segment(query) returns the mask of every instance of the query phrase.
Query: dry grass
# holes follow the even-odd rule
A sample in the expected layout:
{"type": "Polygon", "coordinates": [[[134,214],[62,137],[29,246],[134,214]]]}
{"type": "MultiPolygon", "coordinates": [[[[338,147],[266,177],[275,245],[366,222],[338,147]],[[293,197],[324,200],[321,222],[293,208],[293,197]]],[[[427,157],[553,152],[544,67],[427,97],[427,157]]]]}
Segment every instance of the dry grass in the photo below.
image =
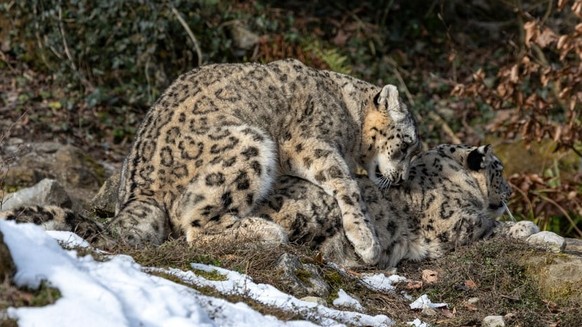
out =
{"type": "MultiPolygon", "coordinates": [[[[181,239],[169,241],[160,246],[137,248],[122,245],[118,245],[108,250],[113,254],[124,254],[132,256],[137,262],[145,267],[172,267],[184,270],[192,270],[190,263],[195,262],[213,265],[250,275],[256,283],[268,283],[283,291],[295,295],[282,271],[276,267],[280,258],[285,253],[290,253],[298,257],[301,262],[316,265],[331,289],[330,296],[325,299],[330,306],[340,288],[360,299],[368,314],[384,314],[401,323],[420,318],[424,321],[439,326],[479,326],[484,317],[490,315],[504,315],[508,326],[577,326],[582,315],[582,309],[574,304],[563,303],[559,305],[543,299],[532,281],[528,278],[524,267],[520,262],[529,256],[540,255],[539,251],[515,240],[495,239],[460,248],[443,258],[417,263],[405,262],[398,268],[398,273],[414,281],[422,281],[422,270],[429,269],[439,272],[438,282],[429,285],[425,283],[419,288],[412,288],[405,284],[400,284],[396,293],[387,293],[370,290],[359,282],[358,277],[362,272],[383,272],[371,269],[360,269],[353,271],[338,271],[313,252],[293,245],[275,246],[263,245],[250,242],[242,242],[234,244],[201,244],[189,245],[181,239]],[[402,290],[415,298],[426,293],[433,302],[447,302],[450,310],[437,310],[434,316],[424,316],[420,312],[411,310],[401,294],[402,290]],[[479,298],[478,302],[474,304],[467,302],[471,298],[479,298]]],[[[6,282],[1,285],[0,310],[9,306],[26,306],[53,303],[59,294],[46,287],[36,292],[22,291],[6,282]]],[[[241,296],[226,296],[211,288],[194,287],[172,276],[161,276],[193,288],[206,295],[223,298],[232,302],[244,302],[261,313],[275,316],[283,320],[303,319],[296,314],[267,306],[241,296]]],[[[107,256],[91,253],[99,260],[107,260],[107,256]]],[[[79,255],[87,254],[86,250],[79,250],[79,255]]]]}
{"type": "MultiPolygon", "coordinates": [[[[535,284],[527,276],[520,260],[525,257],[539,254],[538,250],[532,249],[525,244],[514,240],[496,239],[461,248],[443,258],[417,263],[405,262],[398,269],[399,274],[416,281],[422,280],[421,274],[424,269],[439,271],[439,281],[431,285],[424,284],[421,288],[411,289],[402,283],[396,293],[385,293],[371,290],[357,281],[361,272],[384,272],[371,269],[361,269],[346,272],[336,270],[325,262],[315,253],[297,246],[269,246],[243,242],[236,244],[197,244],[189,247],[183,240],[170,241],[159,247],[149,247],[138,249],[119,246],[113,252],[131,255],[139,263],[145,266],[172,267],[191,271],[190,262],[198,262],[214,265],[251,275],[255,282],[270,284],[285,292],[294,294],[281,271],[277,270],[277,263],[281,255],[287,252],[298,256],[301,262],[316,265],[331,289],[330,296],[325,299],[330,305],[340,288],[359,298],[369,314],[384,314],[400,322],[411,321],[418,317],[427,322],[440,326],[479,326],[484,317],[490,315],[504,315],[509,326],[547,326],[560,322],[560,326],[577,326],[575,322],[582,316],[582,309],[572,305],[558,306],[541,298],[535,284]],[[420,312],[411,310],[401,294],[401,290],[415,298],[426,293],[433,302],[445,302],[449,304],[449,311],[438,310],[435,316],[422,316],[420,312]],[[467,300],[475,297],[480,300],[471,306],[467,300]],[[466,287],[466,281],[475,282],[475,288],[466,287]]],[[[274,315],[283,320],[300,318],[293,314],[264,306],[246,298],[236,297],[227,300],[245,302],[260,312],[274,315]]],[[[212,290],[199,290],[208,295],[223,297],[212,290]]]]}
{"type": "Polygon", "coordinates": [[[40,307],[55,303],[61,296],[58,289],[50,287],[46,283],[42,283],[38,290],[30,290],[16,287],[10,280],[6,279],[0,283],[0,327],[10,327],[19,325],[14,320],[4,317],[3,313],[10,307],[40,307]]]}
{"type": "MultiPolygon", "coordinates": [[[[511,239],[498,238],[493,240],[483,241],[468,247],[463,247],[452,253],[437,260],[418,263],[404,263],[400,269],[400,273],[413,280],[421,280],[422,271],[426,269],[437,271],[439,275],[439,281],[431,285],[424,285],[421,289],[405,290],[415,297],[426,293],[433,302],[447,302],[453,315],[448,317],[442,314],[432,317],[423,317],[424,321],[443,326],[479,326],[483,318],[489,315],[501,315],[506,317],[506,323],[510,326],[551,326],[559,322],[559,326],[579,326],[582,309],[574,305],[563,304],[559,306],[542,298],[536,285],[528,276],[522,263],[524,258],[536,255],[543,255],[539,250],[533,249],[524,243],[511,239]],[[479,298],[478,302],[474,304],[469,303],[469,298],[479,298]]],[[[408,314],[401,317],[409,319],[413,317],[408,314]]]]}

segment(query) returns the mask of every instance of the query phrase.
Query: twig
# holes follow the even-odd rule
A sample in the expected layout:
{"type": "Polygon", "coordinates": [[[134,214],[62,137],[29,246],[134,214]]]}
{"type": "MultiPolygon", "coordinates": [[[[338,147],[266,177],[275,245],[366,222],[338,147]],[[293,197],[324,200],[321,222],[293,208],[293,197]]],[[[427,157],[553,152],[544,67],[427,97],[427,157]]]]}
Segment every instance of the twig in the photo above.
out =
{"type": "Polygon", "coordinates": [[[10,63],[4,52],[0,50],[0,60],[5,63],[7,68],[12,72],[16,71],[15,70],[15,69],[10,63]]]}
{"type": "Polygon", "coordinates": [[[392,63],[391,66],[392,70],[399,82],[401,87],[406,95],[407,98],[410,105],[414,106],[415,102],[410,91],[409,90],[406,84],[395,63],[392,63]]]}
{"type": "Polygon", "coordinates": [[[77,71],[76,65],[72,56],[69,49],[66,39],[64,27],[62,17],[62,8],[59,4],[58,9],[59,28],[63,43],[65,53],[74,71],[77,71]]]}
{"type": "MultiPolygon", "coordinates": [[[[406,96],[411,106],[415,106],[415,101],[404,80],[395,62],[389,58],[389,63],[393,72],[406,96]]],[[[429,117],[434,120],[439,124],[440,124],[445,133],[450,137],[453,143],[458,144],[462,144],[461,140],[457,137],[452,129],[442,117],[433,111],[429,112],[429,117]]]]}
{"type": "Polygon", "coordinates": [[[572,227],[578,234],[578,235],[582,237],[582,232],[581,230],[577,228],[576,224],[570,216],[563,207],[553,200],[543,195],[538,192],[535,192],[536,195],[547,202],[548,202],[554,205],[558,210],[562,212],[563,215],[567,218],[570,223],[572,227]]]}
{"type": "Polygon", "coordinates": [[[461,141],[456,135],[452,129],[440,115],[433,111],[429,111],[429,117],[439,124],[440,124],[443,130],[449,137],[453,143],[454,144],[459,144],[463,143],[461,141]]]}
{"type": "Polygon", "coordinates": [[[186,22],[181,15],[174,6],[170,5],[172,12],[176,17],[184,29],[185,29],[193,44],[197,55],[198,62],[198,66],[202,66],[202,53],[200,49],[199,44],[194,34],[186,22]]]}
{"type": "Polygon", "coordinates": [[[542,23],[540,24],[544,24],[547,20],[551,14],[553,9],[553,2],[555,2],[551,0],[547,0],[548,4],[544,15],[540,22],[542,23]]]}
{"type": "MultiPolygon", "coordinates": [[[[552,93],[554,97],[560,106],[563,111],[566,112],[568,111],[567,106],[564,102],[560,97],[560,91],[558,87],[557,83],[552,81],[551,83],[551,87],[552,93]]],[[[546,68],[551,67],[548,61],[541,48],[535,44],[532,44],[532,48],[534,51],[538,60],[539,60],[542,66],[546,68]]]]}
{"type": "Polygon", "coordinates": [[[582,157],[582,152],[581,152],[575,148],[576,147],[572,144],[573,145],[569,145],[570,149],[580,157],[582,157]]]}
{"type": "Polygon", "coordinates": [[[514,301],[519,301],[520,299],[519,297],[515,297],[507,295],[501,294],[500,293],[500,297],[501,297],[514,301]]]}
{"type": "Polygon", "coordinates": [[[533,204],[528,198],[526,193],[518,187],[512,183],[510,182],[508,182],[512,188],[513,189],[519,192],[526,201],[528,204],[530,208],[530,218],[532,221],[535,217],[533,204]]]}

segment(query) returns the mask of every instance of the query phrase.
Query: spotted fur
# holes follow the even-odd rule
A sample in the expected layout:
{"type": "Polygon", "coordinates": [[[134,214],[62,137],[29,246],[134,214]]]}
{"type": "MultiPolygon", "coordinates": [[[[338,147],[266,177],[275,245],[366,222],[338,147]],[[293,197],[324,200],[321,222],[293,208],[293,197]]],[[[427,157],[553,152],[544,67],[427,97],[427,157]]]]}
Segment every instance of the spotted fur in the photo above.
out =
{"type": "Polygon", "coordinates": [[[380,249],[375,231],[353,173],[361,166],[380,187],[401,183],[408,175],[408,164],[419,144],[415,122],[393,85],[379,87],[340,73],[312,69],[295,60],[285,60],[266,64],[226,64],[205,66],[180,76],[151,108],[137,132],[136,139],[124,164],[116,216],[109,228],[131,244],[160,243],[171,233],[185,234],[189,242],[206,237],[221,237],[225,240],[240,235],[253,235],[259,240],[285,242],[286,234],[275,222],[259,217],[251,217],[250,212],[271,192],[273,181],[280,175],[294,176],[308,181],[333,198],[341,213],[341,226],[357,254],[367,263],[377,263],[380,249]]]}
{"type": "MultiPolygon", "coordinates": [[[[419,260],[438,257],[454,247],[495,235],[505,235],[516,238],[524,238],[540,230],[533,222],[502,223],[495,220],[503,213],[500,209],[510,196],[511,191],[503,176],[503,165],[491,151],[490,146],[472,147],[461,145],[441,145],[419,155],[412,161],[409,178],[400,185],[381,190],[369,178],[360,176],[357,180],[364,200],[367,204],[377,232],[382,252],[377,266],[381,268],[396,266],[402,259],[419,260]]],[[[347,238],[342,225],[341,212],[334,198],[312,183],[292,176],[283,176],[276,181],[272,193],[254,208],[247,218],[238,220],[241,227],[233,230],[235,238],[253,238],[258,233],[274,238],[281,237],[280,233],[287,234],[289,242],[319,250],[325,258],[345,266],[361,266],[362,262],[347,238]],[[275,228],[265,228],[264,221],[270,221],[275,228]]],[[[32,222],[49,229],[74,231],[91,240],[103,235],[103,227],[67,209],[50,206],[46,207],[32,207],[0,212],[0,219],[14,220],[18,222],[32,222]]],[[[220,244],[224,239],[223,233],[205,235],[205,239],[220,244]]],[[[106,234],[105,242],[112,241],[106,234]]]]}
{"type": "Polygon", "coordinates": [[[104,230],[104,226],[73,211],[73,210],[56,206],[27,206],[16,209],[5,211],[0,211],[0,220],[14,221],[18,223],[33,223],[42,227],[46,230],[70,231],[75,233],[89,241],[95,241],[98,236],[102,234],[104,230]]]}
{"type": "MultiPolygon", "coordinates": [[[[368,178],[362,177],[358,181],[365,201],[372,215],[382,250],[378,267],[394,266],[403,259],[416,260],[438,257],[455,246],[470,243],[493,234],[499,226],[497,219],[502,213],[503,205],[512,193],[503,176],[503,165],[491,151],[490,146],[472,147],[461,145],[442,145],[421,154],[411,162],[409,178],[400,185],[380,191],[368,178]]],[[[275,221],[288,231],[290,242],[307,245],[320,251],[328,259],[347,266],[357,266],[362,264],[345,236],[341,223],[340,212],[335,202],[317,187],[293,177],[283,177],[266,203],[255,210],[252,214],[275,221]]]]}

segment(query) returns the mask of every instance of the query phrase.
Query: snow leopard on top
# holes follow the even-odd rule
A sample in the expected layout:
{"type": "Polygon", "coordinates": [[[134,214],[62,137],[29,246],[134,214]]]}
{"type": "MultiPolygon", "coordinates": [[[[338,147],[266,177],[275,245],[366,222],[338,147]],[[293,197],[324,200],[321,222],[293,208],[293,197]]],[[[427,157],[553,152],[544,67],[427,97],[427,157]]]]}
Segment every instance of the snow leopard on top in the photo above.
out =
{"type": "Polygon", "coordinates": [[[131,244],[160,243],[170,234],[185,234],[188,241],[204,238],[250,235],[259,240],[282,242],[286,241],[286,232],[277,224],[267,219],[249,216],[254,207],[272,191],[273,180],[282,175],[295,176],[316,185],[333,198],[341,213],[341,224],[350,243],[359,257],[368,264],[375,264],[380,256],[380,245],[373,223],[354,176],[357,169],[365,169],[370,179],[381,187],[398,184],[407,179],[410,159],[419,148],[419,139],[415,120],[393,85],[377,86],[350,76],[330,71],[312,69],[296,60],[284,60],[263,64],[219,64],[203,66],[181,76],[169,87],[147,113],[123,166],[116,216],[108,228],[131,244]]]}

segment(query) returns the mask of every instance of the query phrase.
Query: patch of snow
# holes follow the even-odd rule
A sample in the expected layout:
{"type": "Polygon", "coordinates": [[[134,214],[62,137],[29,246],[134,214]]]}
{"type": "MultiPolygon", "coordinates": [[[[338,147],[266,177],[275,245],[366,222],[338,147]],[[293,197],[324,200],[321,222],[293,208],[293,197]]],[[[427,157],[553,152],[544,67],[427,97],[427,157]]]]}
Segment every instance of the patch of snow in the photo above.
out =
{"type": "Polygon", "coordinates": [[[295,327],[314,326],[312,322],[304,321],[283,322],[272,316],[264,315],[254,310],[244,303],[231,303],[221,299],[206,296],[193,289],[147,273],[131,257],[122,255],[111,256],[109,261],[101,262],[96,261],[90,256],[78,257],[76,252],[63,250],[56,241],[38,226],[30,224],[17,224],[7,221],[0,221],[0,230],[17,266],[17,272],[14,278],[16,285],[36,288],[45,280],[49,286],[59,289],[61,296],[54,304],[41,307],[8,308],[9,317],[17,320],[20,326],[81,326],[85,327],[100,326],[240,326],[291,326],[295,327]]]}
{"type": "Polygon", "coordinates": [[[358,300],[352,297],[346,293],[343,289],[339,289],[338,294],[338,298],[337,298],[333,301],[333,305],[337,307],[343,307],[352,308],[358,311],[363,311],[363,308],[358,300]]]}
{"type": "Polygon", "coordinates": [[[85,240],[76,234],[72,232],[64,231],[54,231],[46,231],[48,235],[56,240],[64,246],[70,248],[76,247],[85,248],[89,248],[90,244],[85,240]]]}
{"type": "Polygon", "coordinates": [[[193,269],[209,272],[214,272],[224,276],[226,280],[209,280],[196,274],[192,271],[185,271],[173,268],[164,269],[158,268],[149,268],[150,271],[162,272],[173,275],[186,283],[201,287],[211,287],[223,294],[238,295],[250,298],[262,304],[300,315],[305,318],[314,321],[323,326],[335,326],[339,324],[346,324],[356,326],[391,326],[395,323],[385,315],[380,315],[372,316],[360,313],[333,309],[313,302],[303,301],[283,292],[268,284],[258,284],[254,282],[251,277],[234,271],[227,270],[222,268],[203,264],[193,263],[191,265],[193,269]]]}
{"type": "Polygon", "coordinates": [[[366,285],[368,287],[373,290],[386,292],[393,291],[395,288],[394,284],[406,281],[406,278],[398,275],[394,275],[386,276],[380,272],[375,274],[363,274],[363,277],[361,279],[366,285]]]}
{"type": "Polygon", "coordinates": [[[411,322],[408,322],[405,324],[410,325],[416,327],[428,327],[430,326],[426,323],[421,321],[420,319],[416,318],[415,320],[411,322]]]}
{"type": "Polygon", "coordinates": [[[447,307],[449,306],[445,303],[434,303],[430,300],[426,294],[424,294],[410,304],[410,308],[413,309],[420,309],[431,308],[431,309],[443,307],[447,307]]]}
{"type": "Polygon", "coordinates": [[[407,300],[409,301],[413,301],[415,299],[412,296],[405,291],[401,291],[401,295],[407,300]]]}

